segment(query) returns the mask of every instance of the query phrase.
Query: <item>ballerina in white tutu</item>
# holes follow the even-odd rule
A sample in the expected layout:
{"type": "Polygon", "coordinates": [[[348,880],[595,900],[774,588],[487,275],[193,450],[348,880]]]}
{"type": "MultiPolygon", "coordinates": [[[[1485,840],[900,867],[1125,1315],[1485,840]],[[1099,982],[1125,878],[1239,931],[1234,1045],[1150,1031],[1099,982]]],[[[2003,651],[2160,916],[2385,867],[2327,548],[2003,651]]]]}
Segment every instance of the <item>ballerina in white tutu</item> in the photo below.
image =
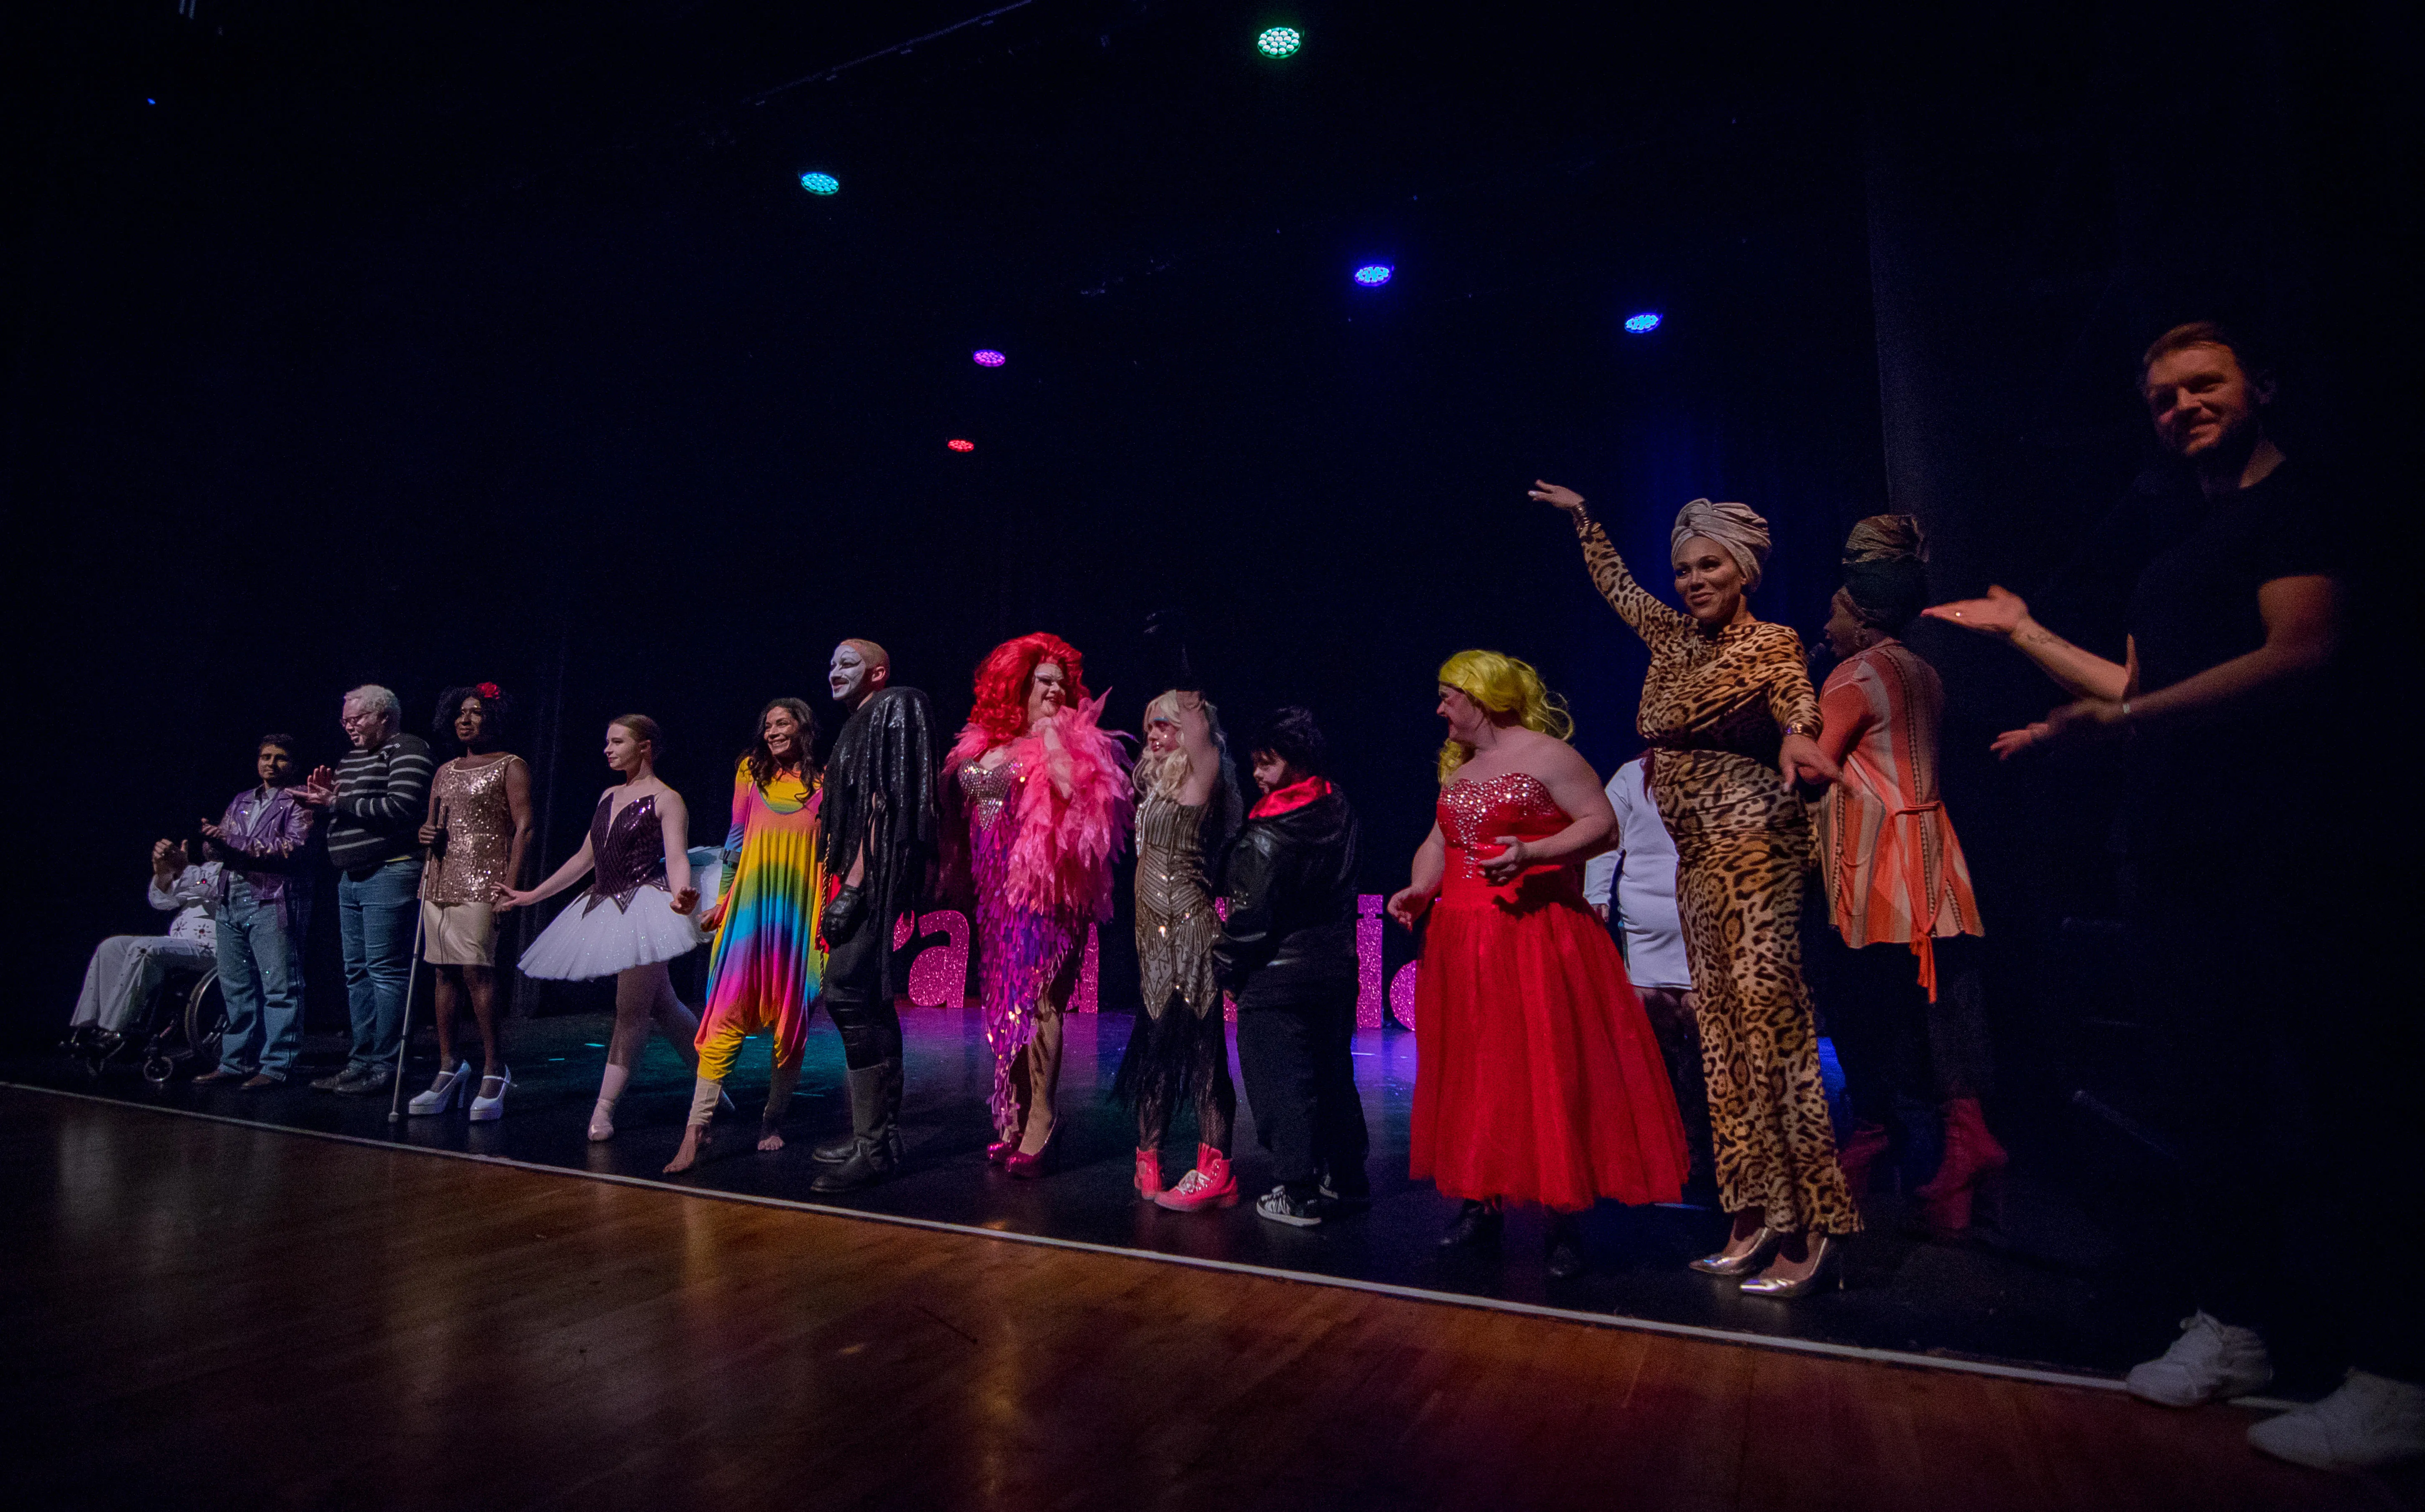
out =
{"type": "Polygon", "coordinates": [[[660,742],[658,725],[646,716],[631,715],[613,720],[606,732],[604,757],[625,780],[602,794],[585,844],[552,876],[533,889],[497,888],[496,912],[534,905],[594,874],[584,898],[562,910],[522,955],[519,969],[527,976],[569,981],[617,975],[616,1020],[601,1090],[587,1131],[592,1141],[613,1136],[612,1114],[653,1023],[695,1071],[698,1019],[674,992],[666,963],[705,941],[693,917],[700,888],[716,885],[713,861],[695,875],[694,854],[687,847],[687,810],[679,795],[656,777],[652,765],[660,742]]]}

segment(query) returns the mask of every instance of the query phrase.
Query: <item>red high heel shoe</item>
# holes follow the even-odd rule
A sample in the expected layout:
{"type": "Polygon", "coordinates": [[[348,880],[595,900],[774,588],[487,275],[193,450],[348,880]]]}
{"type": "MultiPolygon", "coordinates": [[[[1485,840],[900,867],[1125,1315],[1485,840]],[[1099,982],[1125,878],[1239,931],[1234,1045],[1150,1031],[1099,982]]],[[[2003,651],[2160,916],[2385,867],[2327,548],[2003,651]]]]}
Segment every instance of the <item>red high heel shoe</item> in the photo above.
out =
{"type": "Polygon", "coordinates": [[[988,1164],[1002,1166],[1018,1149],[1020,1138],[1020,1131],[1013,1131],[1005,1136],[988,1143],[986,1151],[988,1164]]]}
{"type": "Polygon", "coordinates": [[[1063,1126],[1056,1120],[1043,1143],[1033,1154],[1014,1149],[1004,1161],[1005,1170],[1014,1178],[1034,1179],[1044,1175],[1049,1167],[1056,1163],[1058,1136],[1063,1126]]]}
{"type": "Polygon", "coordinates": [[[1837,1159],[1855,1205],[1860,1204],[1871,1182],[1876,1163],[1889,1152],[1890,1141],[1885,1127],[1872,1123],[1861,1123],[1839,1149],[1837,1159]]]}

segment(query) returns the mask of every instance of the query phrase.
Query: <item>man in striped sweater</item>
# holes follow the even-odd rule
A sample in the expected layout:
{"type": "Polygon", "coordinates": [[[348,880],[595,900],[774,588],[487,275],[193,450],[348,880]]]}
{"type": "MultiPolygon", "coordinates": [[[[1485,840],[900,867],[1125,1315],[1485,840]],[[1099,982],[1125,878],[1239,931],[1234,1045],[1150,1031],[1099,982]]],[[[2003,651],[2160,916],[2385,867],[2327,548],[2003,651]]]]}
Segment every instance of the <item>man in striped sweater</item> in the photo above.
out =
{"type": "Polygon", "coordinates": [[[401,732],[397,696],[384,686],[364,685],[345,694],[340,717],[354,748],[335,772],[320,766],[297,795],[300,801],[329,812],[326,850],[338,874],[339,918],[352,1035],[348,1062],[339,1072],[311,1084],[318,1089],[362,1096],[385,1091],[399,1049],[404,1004],[410,974],[424,856],[416,835],[426,812],[434,766],[427,743],[401,732]]]}

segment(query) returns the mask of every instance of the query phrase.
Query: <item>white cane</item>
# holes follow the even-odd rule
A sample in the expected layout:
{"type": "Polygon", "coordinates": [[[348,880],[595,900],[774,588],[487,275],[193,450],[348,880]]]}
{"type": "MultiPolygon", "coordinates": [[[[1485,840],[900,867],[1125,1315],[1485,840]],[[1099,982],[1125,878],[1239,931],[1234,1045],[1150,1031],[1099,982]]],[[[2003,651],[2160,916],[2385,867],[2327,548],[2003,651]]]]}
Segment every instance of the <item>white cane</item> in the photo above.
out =
{"type": "Polygon", "coordinates": [[[406,1053],[410,1040],[410,1012],[421,960],[423,935],[426,917],[421,901],[417,895],[414,900],[416,924],[412,947],[408,965],[408,987],[402,1011],[399,1041],[388,1122],[392,1124],[401,1121],[400,1107],[406,1053]]]}

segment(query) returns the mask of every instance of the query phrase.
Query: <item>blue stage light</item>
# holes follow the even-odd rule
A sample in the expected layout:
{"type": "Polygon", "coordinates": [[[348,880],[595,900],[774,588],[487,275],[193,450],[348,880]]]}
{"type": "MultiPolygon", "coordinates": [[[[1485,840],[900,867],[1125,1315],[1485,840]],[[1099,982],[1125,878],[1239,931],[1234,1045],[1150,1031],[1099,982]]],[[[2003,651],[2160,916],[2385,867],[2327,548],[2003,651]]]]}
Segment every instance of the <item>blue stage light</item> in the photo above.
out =
{"type": "Polygon", "coordinates": [[[1658,312],[1644,312],[1630,316],[1623,322],[1626,332],[1636,334],[1647,333],[1658,329],[1662,325],[1662,317],[1658,312]]]}
{"type": "Polygon", "coordinates": [[[1356,282],[1366,287],[1377,287],[1389,281],[1395,270],[1391,265],[1372,264],[1360,266],[1355,270],[1353,277],[1356,282]]]}
{"type": "Polygon", "coordinates": [[[1277,59],[1292,56],[1301,48],[1303,41],[1302,34],[1295,28],[1285,26],[1275,26],[1263,30],[1257,38],[1256,44],[1258,51],[1267,57],[1277,59]]]}
{"type": "Polygon", "coordinates": [[[829,196],[838,192],[840,186],[838,179],[830,174],[820,171],[811,171],[801,174],[799,182],[803,188],[813,195],[829,196]]]}

